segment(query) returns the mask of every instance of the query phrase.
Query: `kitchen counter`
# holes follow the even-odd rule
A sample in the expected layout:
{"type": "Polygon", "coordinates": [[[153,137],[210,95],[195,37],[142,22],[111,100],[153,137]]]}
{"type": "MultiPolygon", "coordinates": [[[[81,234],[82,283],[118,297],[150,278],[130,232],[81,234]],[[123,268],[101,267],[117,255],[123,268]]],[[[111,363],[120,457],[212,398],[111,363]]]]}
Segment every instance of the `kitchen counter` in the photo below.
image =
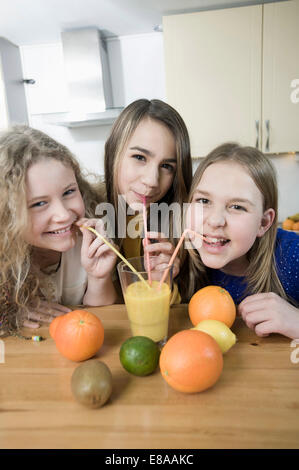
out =
{"type": "MultiPolygon", "coordinates": [[[[77,403],[72,395],[70,387],[71,375],[78,364],[60,356],[46,326],[34,331],[25,330],[25,334],[40,334],[46,339],[41,342],[26,341],[15,337],[5,338],[5,362],[0,364],[0,448],[73,448],[134,449],[269,448],[299,448],[299,362],[299,355],[291,344],[291,340],[276,334],[266,338],[258,338],[238,317],[232,329],[238,337],[237,343],[224,357],[224,367],[221,377],[214,387],[201,393],[190,395],[179,393],[168,386],[158,370],[153,374],[146,377],[137,377],[125,372],[119,361],[119,346],[131,335],[124,305],[87,309],[100,317],[105,329],[105,342],[96,357],[108,365],[113,375],[113,392],[109,401],[102,408],[94,410],[88,409],[77,403]]],[[[169,334],[173,334],[179,330],[191,327],[185,304],[171,307],[169,334]]]]}

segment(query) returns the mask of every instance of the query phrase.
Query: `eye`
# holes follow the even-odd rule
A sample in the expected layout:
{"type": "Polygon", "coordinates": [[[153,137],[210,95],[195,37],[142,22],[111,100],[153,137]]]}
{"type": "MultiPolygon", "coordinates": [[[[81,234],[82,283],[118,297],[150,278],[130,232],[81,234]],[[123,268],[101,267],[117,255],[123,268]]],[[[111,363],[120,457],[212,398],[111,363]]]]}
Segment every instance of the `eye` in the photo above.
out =
{"type": "Polygon", "coordinates": [[[245,211],[245,212],[247,211],[246,208],[237,204],[234,204],[230,207],[238,211],[245,211]]]}
{"type": "Polygon", "coordinates": [[[198,198],[193,201],[194,202],[200,203],[204,205],[209,203],[209,200],[205,198],[198,198]]]}
{"type": "Polygon", "coordinates": [[[76,190],[74,187],[73,189],[69,189],[63,193],[63,196],[67,196],[74,193],[76,190]]]}
{"type": "Polygon", "coordinates": [[[170,172],[174,172],[176,168],[172,165],[170,164],[164,163],[160,166],[164,169],[165,169],[170,172]]]}
{"type": "Polygon", "coordinates": [[[139,161],[146,161],[146,159],[143,155],[139,154],[135,154],[131,156],[133,157],[131,158],[133,158],[139,161]]]}
{"type": "Polygon", "coordinates": [[[42,207],[46,204],[48,203],[45,201],[39,201],[35,203],[30,206],[29,207],[29,208],[42,207]]]}

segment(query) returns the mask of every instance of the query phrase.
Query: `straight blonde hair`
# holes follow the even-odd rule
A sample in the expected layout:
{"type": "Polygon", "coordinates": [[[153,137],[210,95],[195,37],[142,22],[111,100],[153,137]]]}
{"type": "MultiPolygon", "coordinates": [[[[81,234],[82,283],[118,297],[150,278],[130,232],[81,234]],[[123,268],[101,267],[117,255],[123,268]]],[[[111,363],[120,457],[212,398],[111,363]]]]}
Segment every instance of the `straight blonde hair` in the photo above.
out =
{"type": "MultiPolygon", "coordinates": [[[[247,284],[246,293],[274,292],[283,298],[288,299],[286,295],[277,273],[275,258],[275,245],[277,229],[278,191],[275,171],[269,159],[262,153],[258,150],[252,147],[243,147],[236,143],[226,143],[219,146],[210,153],[205,159],[201,161],[194,175],[190,191],[189,202],[191,202],[195,191],[206,169],[214,163],[223,161],[237,163],[245,169],[261,192],[263,199],[263,212],[270,208],[274,209],[275,215],[272,225],[262,237],[256,239],[253,245],[247,254],[249,265],[245,274],[245,279],[247,284]]],[[[196,250],[190,250],[182,270],[181,281],[181,290],[186,293],[186,300],[190,299],[194,292],[200,288],[206,286],[209,282],[206,269],[202,262],[198,253],[196,250]],[[188,284],[182,280],[183,276],[187,276],[188,284]]]]}

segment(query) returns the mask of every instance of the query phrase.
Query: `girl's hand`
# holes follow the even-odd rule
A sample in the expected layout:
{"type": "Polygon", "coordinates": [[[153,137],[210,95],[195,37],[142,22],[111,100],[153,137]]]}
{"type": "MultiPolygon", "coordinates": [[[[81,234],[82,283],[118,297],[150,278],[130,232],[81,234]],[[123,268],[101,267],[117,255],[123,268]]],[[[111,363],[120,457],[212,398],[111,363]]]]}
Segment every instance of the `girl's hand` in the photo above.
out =
{"type": "Polygon", "coordinates": [[[50,324],[55,317],[62,315],[71,311],[69,308],[62,305],[41,300],[39,306],[33,309],[29,309],[28,316],[26,320],[24,320],[23,325],[24,327],[33,328],[40,328],[40,323],[38,322],[44,323],[48,323],[50,324]],[[34,319],[36,321],[30,321],[34,319]]]}
{"type": "Polygon", "coordinates": [[[278,333],[291,338],[295,339],[299,338],[299,310],[288,302],[276,294],[271,292],[272,293],[261,293],[249,296],[242,301],[238,307],[238,313],[241,314],[243,319],[249,328],[254,329],[258,336],[267,336],[271,333],[278,333]]]}
{"type": "MultiPolygon", "coordinates": [[[[114,267],[116,260],[116,255],[109,246],[105,244],[102,240],[90,231],[81,226],[91,227],[93,228],[107,239],[107,235],[105,233],[103,223],[101,219],[88,219],[84,218],[77,221],[76,224],[80,227],[83,237],[81,252],[81,262],[89,277],[91,277],[100,280],[108,277],[111,273],[114,267]]],[[[113,243],[109,240],[110,243],[113,243]]]]}
{"type": "MultiPolygon", "coordinates": [[[[151,269],[157,268],[160,270],[164,270],[168,265],[175,248],[169,240],[165,236],[163,233],[155,232],[148,232],[147,234],[149,239],[154,239],[158,241],[155,243],[150,243],[146,244],[146,239],[143,240],[144,254],[149,253],[150,256],[157,256],[157,260],[155,261],[155,265],[151,264],[151,269]]],[[[180,261],[178,255],[173,262],[173,279],[178,275],[180,268],[180,261]]]]}

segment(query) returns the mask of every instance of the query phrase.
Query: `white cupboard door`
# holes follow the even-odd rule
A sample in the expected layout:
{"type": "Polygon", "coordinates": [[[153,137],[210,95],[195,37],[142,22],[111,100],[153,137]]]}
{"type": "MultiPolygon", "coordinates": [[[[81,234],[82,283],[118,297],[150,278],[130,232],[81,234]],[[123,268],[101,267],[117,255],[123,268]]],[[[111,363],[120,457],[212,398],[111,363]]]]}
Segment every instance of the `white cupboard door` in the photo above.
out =
{"type": "Polygon", "coordinates": [[[243,145],[260,145],[260,141],[261,91],[262,26],[262,5],[163,17],[166,73],[166,89],[167,101],[181,113],[190,133],[192,157],[204,156],[216,146],[227,141],[236,141],[243,145]]]}
{"type": "Polygon", "coordinates": [[[1,131],[7,128],[9,124],[8,109],[6,97],[6,94],[5,85],[2,67],[1,53],[0,55],[0,131],[1,131]]]}
{"type": "Polygon", "coordinates": [[[263,110],[262,114],[263,124],[263,151],[272,153],[290,151],[299,151],[299,103],[292,98],[299,86],[299,0],[285,2],[264,4],[264,28],[263,89],[263,110]]]}
{"type": "Polygon", "coordinates": [[[52,44],[42,44],[38,46],[22,46],[22,56],[24,76],[35,80],[35,84],[26,86],[27,100],[30,115],[39,114],[65,112],[69,111],[68,90],[67,91],[62,47],[62,43],[56,43],[52,44]]]}

